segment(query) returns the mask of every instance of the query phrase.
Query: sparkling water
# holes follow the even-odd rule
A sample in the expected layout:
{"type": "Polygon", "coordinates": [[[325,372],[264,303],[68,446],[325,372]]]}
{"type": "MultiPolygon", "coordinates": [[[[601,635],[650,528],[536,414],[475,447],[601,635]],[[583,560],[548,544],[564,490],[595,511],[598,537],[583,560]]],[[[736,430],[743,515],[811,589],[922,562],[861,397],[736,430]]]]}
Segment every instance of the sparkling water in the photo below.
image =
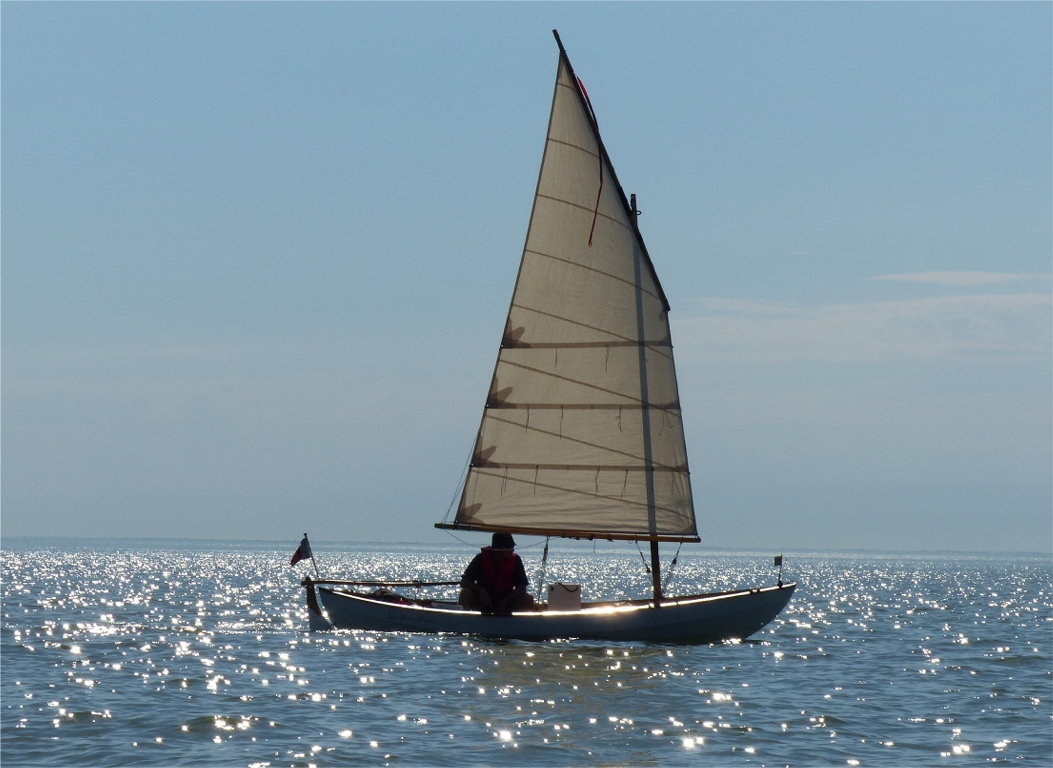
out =
{"type": "MultiPolygon", "coordinates": [[[[786,554],[785,579],[799,582],[795,598],[777,620],[745,643],[695,646],[577,641],[499,642],[460,636],[354,632],[309,634],[301,579],[312,565],[287,566],[296,541],[287,546],[177,542],[73,542],[5,540],[3,549],[2,734],[4,765],[234,765],[261,766],[518,764],[523,765],[946,765],[1052,760],[1053,571],[1049,557],[786,554]]],[[[374,545],[315,552],[325,575],[335,578],[456,580],[474,550],[465,547],[374,545]]],[[[609,544],[592,549],[554,546],[547,570],[549,579],[583,584],[584,600],[646,595],[650,580],[635,549],[609,544]]],[[[706,553],[681,556],[667,590],[678,595],[774,582],[770,555],[706,553]]],[[[536,575],[540,549],[522,549],[529,573],[536,575]]]]}

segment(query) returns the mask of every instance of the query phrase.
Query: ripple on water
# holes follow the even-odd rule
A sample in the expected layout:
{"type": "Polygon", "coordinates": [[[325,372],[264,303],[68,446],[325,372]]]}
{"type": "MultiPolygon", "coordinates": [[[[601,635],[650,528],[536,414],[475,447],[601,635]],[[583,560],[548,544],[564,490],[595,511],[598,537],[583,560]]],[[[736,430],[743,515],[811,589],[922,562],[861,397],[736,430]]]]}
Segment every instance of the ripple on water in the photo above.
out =
{"type": "MultiPolygon", "coordinates": [[[[31,765],[164,764],[327,765],[394,762],[441,764],[681,763],[691,761],[799,764],[929,764],[944,759],[1047,760],[1053,749],[1050,737],[1050,564],[1042,559],[787,557],[787,566],[801,586],[784,614],[749,643],[694,647],[572,641],[548,643],[486,642],[471,638],[354,632],[308,636],[301,592],[284,551],[14,549],[3,553],[2,724],[5,752],[31,765]]],[[[470,552],[418,549],[325,553],[325,566],[350,578],[455,579],[470,552]]],[[[649,581],[633,551],[584,556],[574,551],[549,558],[550,578],[585,584],[592,599],[643,594],[649,581]]],[[[771,579],[767,557],[681,556],[673,587],[680,592],[733,588],[771,579]]]]}

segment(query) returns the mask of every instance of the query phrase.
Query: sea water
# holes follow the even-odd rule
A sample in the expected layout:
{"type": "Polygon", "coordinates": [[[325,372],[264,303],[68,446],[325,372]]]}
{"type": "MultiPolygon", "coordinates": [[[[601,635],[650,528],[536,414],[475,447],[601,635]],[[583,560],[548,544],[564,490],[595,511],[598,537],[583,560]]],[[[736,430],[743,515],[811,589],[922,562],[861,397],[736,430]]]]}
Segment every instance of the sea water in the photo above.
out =
{"type": "MultiPolygon", "coordinates": [[[[501,642],[470,637],[353,631],[310,634],[300,580],[312,566],[287,564],[296,541],[279,550],[273,545],[5,540],[3,549],[2,754],[4,765],[226,765],[239,766],[418,765],[967,765],[996,762],[1051,764],[1051,665],[1053,661],[1053,574],[1049,557],[787,554],[784,575],[800,584],[790,606],[767,628],[745,642],[695,646],[593,641],[501,642]]],[[[315,552],[324,575],[335,578],[456,579],[473,551],[462,547],[374,545],[315,552]]],[[[585,600],[645,594],[650,580],[636,550],[602,544],[596,552],[557,548],[548,560],[548,578],[583,584],[585,600]]],[[[668,589],[680,594],[772,583],[775,578],[769,554],[681,554],[668,589]]],[[[536,574],[540,549],[523,550],[529,573],[536,574]]]]}

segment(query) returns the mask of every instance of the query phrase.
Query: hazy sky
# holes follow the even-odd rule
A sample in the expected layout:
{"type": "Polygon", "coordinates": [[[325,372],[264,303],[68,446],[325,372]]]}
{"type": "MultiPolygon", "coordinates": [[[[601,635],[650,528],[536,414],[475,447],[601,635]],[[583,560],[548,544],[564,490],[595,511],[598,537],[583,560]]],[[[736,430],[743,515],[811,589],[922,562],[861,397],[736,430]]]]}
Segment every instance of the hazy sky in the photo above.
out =
{"type": "Polygon", "coordinates": [[[1050,550],[1053,546],[1051,271],[1053,208],[1051,4],[932,4],[403,4],[3,3],[2,8],[2,534],[275,539],[434,541],[475,436],[520,256],[541,156],[557,60],[555,26],[589,92],[620,181],[639,198],[641,228],[669,299],[700,536],[714,547],[1050,550]]]}

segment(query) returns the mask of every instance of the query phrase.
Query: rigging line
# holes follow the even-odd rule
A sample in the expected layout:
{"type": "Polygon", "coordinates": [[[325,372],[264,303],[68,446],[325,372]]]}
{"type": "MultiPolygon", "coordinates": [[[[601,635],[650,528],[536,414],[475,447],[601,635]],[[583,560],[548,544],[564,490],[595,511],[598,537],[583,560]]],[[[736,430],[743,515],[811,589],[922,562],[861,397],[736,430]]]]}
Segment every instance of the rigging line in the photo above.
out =
{"type": "MultiPolygon", "coordinates": [[[[445,528],[441,528],[445,533],[464,545],[475,549],[478,545],[473,543],[467,542],[455,535],[452,531],[457,529],[445,528]]],[[[535,548],[542,545],[543,542],[539,541],[534,543],[525,545],[517,544],[516,549],[520,551],[535,548]]]]}
{"type": "Polygon", "coordinates": [[[442,528],[443,531],[456,540],[461,543],[469,547],[474,547],[475,545],[465,541],[452,533],[452,529],[448,528],[442,528]]]}
{"type": "Polygon", "coordinates": [[[683,541],[678,544],[678,548],[674,556],[666,573],[664,582],[662,588],[663,594],[671,578],[671,576],[678,562],[678,558],[683,541]]]}
{"type": "Polygon", "coordinates": [[[591,119],[597,140],[597,153],[599,161],[599,185],[588,242],[590,248],[593,243],[593,237],[603,186],[603,156],[602,145],[599,138],[598,122],[590,99],[583,83],[580,77],[576,77],[577,82],[585,98],[589,108],[591,119]]]}
{"type": "Polygon", "coordinates": [[[463,468],[452,498],[450,503],[444,516],[442,522],[446,522],[452,509],[456,502],[462,490],[463,485],[467,477],[468,470],[474,453],[474,448],[475,444],[478,440],[478,435],[473,441],[472,450],[469,451],[468,457],[463,468]]]}
{"type": "Polygon", "coordinates": [[[535,595],[540,598],[542,586],[543,585],[548,555],[550,537],[546,535],[544,546],[543,556],[538,579],[538,585],[535,595]]]}
{"type": "Polygon", "coordinates": [[[651,575],[652,572],[650,566],[639,545],[638,540],[634,540],[647,574],[647,575],[651,575]]]}

